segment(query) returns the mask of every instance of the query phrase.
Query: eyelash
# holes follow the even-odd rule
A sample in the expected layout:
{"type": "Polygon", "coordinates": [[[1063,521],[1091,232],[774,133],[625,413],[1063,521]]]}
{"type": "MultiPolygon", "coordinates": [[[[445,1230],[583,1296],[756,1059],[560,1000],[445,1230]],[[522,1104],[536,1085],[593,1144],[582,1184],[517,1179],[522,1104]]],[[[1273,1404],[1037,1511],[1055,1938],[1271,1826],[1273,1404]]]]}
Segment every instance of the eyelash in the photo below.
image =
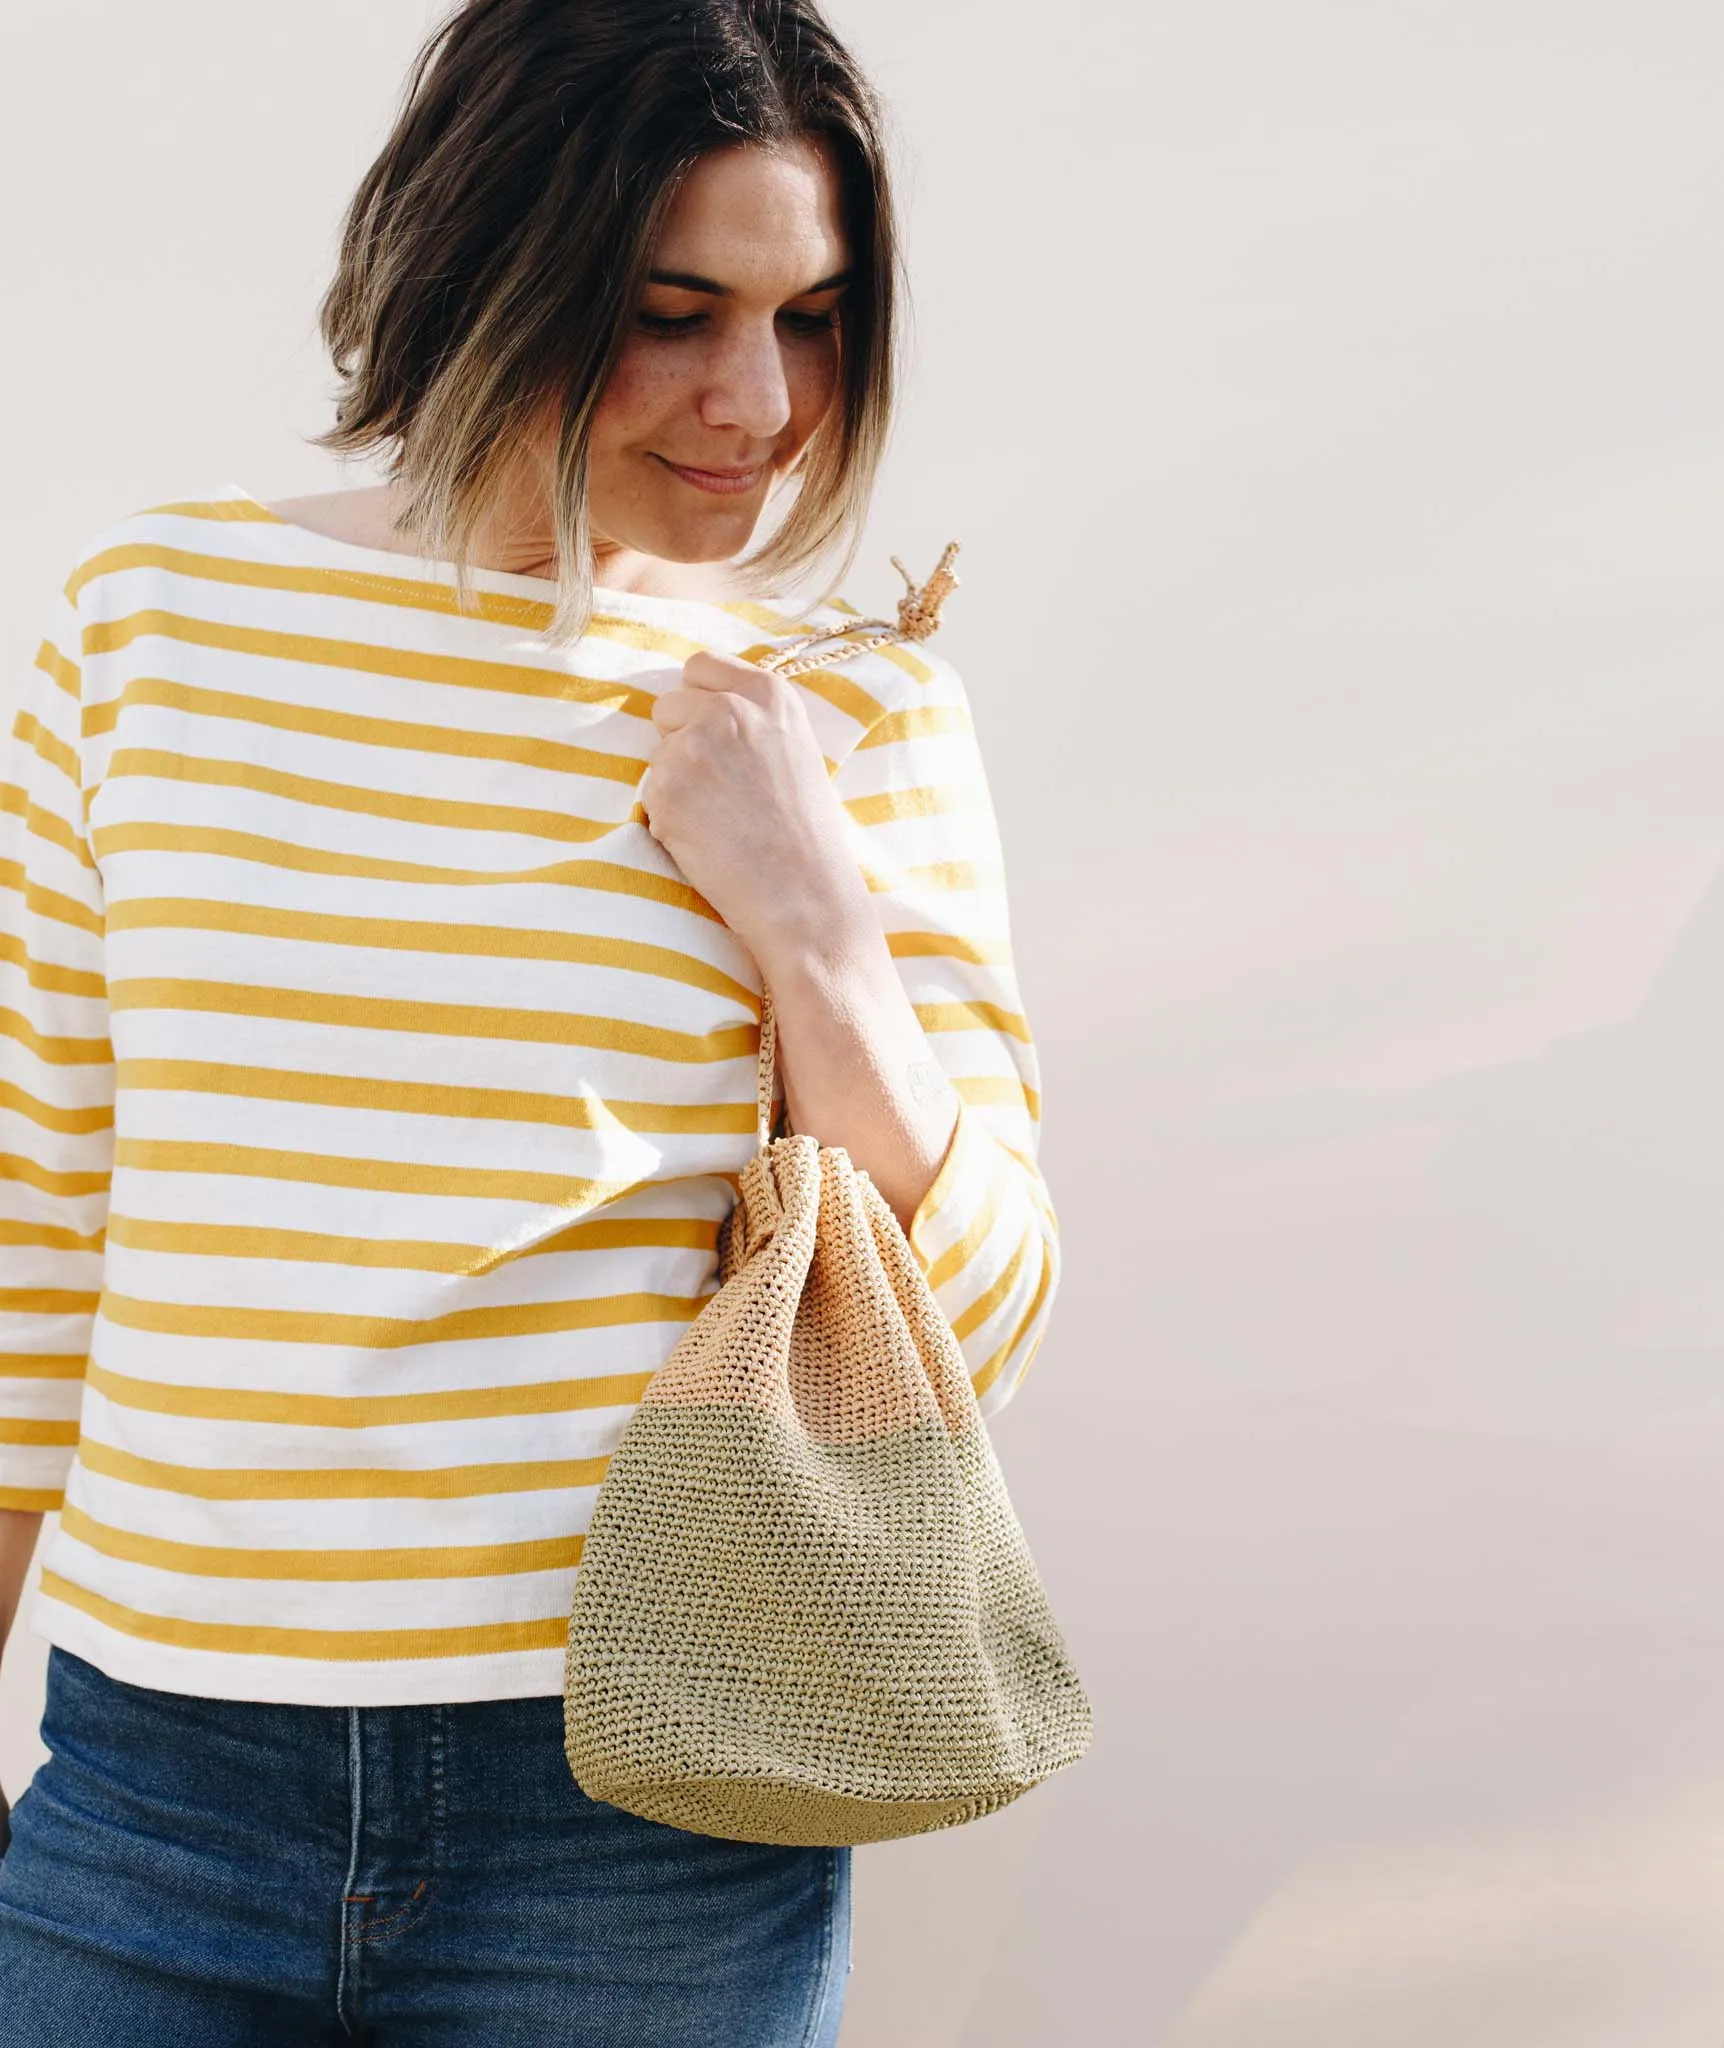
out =
{"type": "MultiPolygon", "coordinates": [[[[640,312],[636,321],[643,331],[662,338],[675,338],[692,333],[705,322],[707,315],[666,316],[640,312]]],[[[780,315],[800,337],[809,338],[837,329],[838,319],[836,311],[821,315],[787,313],[780,315]]]]}

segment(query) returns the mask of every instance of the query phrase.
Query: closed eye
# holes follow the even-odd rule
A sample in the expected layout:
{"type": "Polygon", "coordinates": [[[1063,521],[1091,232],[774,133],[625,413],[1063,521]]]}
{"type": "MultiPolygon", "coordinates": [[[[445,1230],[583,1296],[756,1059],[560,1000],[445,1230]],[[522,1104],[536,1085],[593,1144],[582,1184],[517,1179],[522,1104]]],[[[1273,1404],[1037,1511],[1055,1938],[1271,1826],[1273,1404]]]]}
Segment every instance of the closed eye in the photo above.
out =
{"type": "MultiPolygon", "coordinates": [[[[710,316],[700,313],[677,316],[662,315],[643,311],[637,314],[637,325],[647,333],[667,337],[674,337],[692,333],[705,325],[710,316]]],[[[838,314],[836,308],[824,313],[801,313],[786,311],[779,315],[779,319],[799,335],[814,335],[835,330],[838,325],[838,314]]]]}

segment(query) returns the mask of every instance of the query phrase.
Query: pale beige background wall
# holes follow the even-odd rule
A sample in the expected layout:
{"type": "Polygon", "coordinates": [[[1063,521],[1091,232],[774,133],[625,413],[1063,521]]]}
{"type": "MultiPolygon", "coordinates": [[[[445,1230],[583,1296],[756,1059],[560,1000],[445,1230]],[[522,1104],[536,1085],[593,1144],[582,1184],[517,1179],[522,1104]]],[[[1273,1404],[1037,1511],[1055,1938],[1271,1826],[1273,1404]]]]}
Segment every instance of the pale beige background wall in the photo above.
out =
{"type": "MultiPolygon", "coordinates": [[[[889,551],[925,565],[950,531],[965,537],[965,584],[942,642],[968,676],[1006,835],[1023,983],[1046,1063],[1046,1157],[1069,1260],[1051,1336],[995,1441],[1099,1713],[1092,1758],[986,1824],[858,1853],[858,1961],[845,2048],[1715,2048],[1724,2035],[1724,432],[1724,14],[1706,0],[1095,0],[846,0],[838,9],[899,110],[920,308],[919,376],[854,597],[890,598],[889,551]]],[[[0,505],[0,621],[8,661],[28,659],[48,596],[87,534],[138,506],[230,479],[268,497],[332,479],[296,438],[325,418],[310,317],[340,206],[385,124],[425,1],[57,0],[0,17],[6,474],[0,505]]],[[[21,1632],[0,1685],[0,1770],[14,1791],[35,1764],[43,1645],[21,1632]]]]}

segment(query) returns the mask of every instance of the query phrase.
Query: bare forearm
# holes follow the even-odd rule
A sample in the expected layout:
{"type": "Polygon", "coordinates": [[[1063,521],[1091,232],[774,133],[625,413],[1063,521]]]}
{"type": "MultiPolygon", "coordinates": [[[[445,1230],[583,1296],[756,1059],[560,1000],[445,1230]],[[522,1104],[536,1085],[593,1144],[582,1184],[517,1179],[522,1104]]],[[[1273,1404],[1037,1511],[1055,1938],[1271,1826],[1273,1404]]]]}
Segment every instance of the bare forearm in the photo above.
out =
{"type": "Polygon", "coordinates": [[[855,1166],[866,1171],[905,1229],[937,1177],[958,1117],[958,1099],[933,1054],[869,905],[865,916],[834,920],[820,938],[787,945],[761,963],[778,1020],[778,1061],[794,1129],[846,1150],[855,1166]]]}
{"type": "Polygon", "coordinates": [[[24,1585],[35,1550],[43,1517],[41,1511],[0,1510],[0,1650],[4,1649],[13,1624],[24,1585]]]}

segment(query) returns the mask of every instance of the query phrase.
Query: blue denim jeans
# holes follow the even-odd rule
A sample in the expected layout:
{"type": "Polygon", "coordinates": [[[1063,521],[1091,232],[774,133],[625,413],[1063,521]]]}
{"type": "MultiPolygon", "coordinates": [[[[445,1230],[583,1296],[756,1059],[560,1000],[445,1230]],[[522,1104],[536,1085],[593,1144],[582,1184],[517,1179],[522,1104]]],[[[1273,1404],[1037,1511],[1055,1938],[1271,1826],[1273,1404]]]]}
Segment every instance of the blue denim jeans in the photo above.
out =
{"type": "Polygon", "coordinates": [[[11,1847],[0,1860],[0,2037],[9,2048],[297,2048],[358,2042],[431,2048],[831,2048],[837,2038],[850,1962],[851,1848],[791,1848],[730,1842],[642,1819],[583,1794],[566,1764],[561,1698],[354,1708],[217,1700],[133,1686],[51,1645],[41,1735],[50,1755],[13,1807],[11,1847]]]}

